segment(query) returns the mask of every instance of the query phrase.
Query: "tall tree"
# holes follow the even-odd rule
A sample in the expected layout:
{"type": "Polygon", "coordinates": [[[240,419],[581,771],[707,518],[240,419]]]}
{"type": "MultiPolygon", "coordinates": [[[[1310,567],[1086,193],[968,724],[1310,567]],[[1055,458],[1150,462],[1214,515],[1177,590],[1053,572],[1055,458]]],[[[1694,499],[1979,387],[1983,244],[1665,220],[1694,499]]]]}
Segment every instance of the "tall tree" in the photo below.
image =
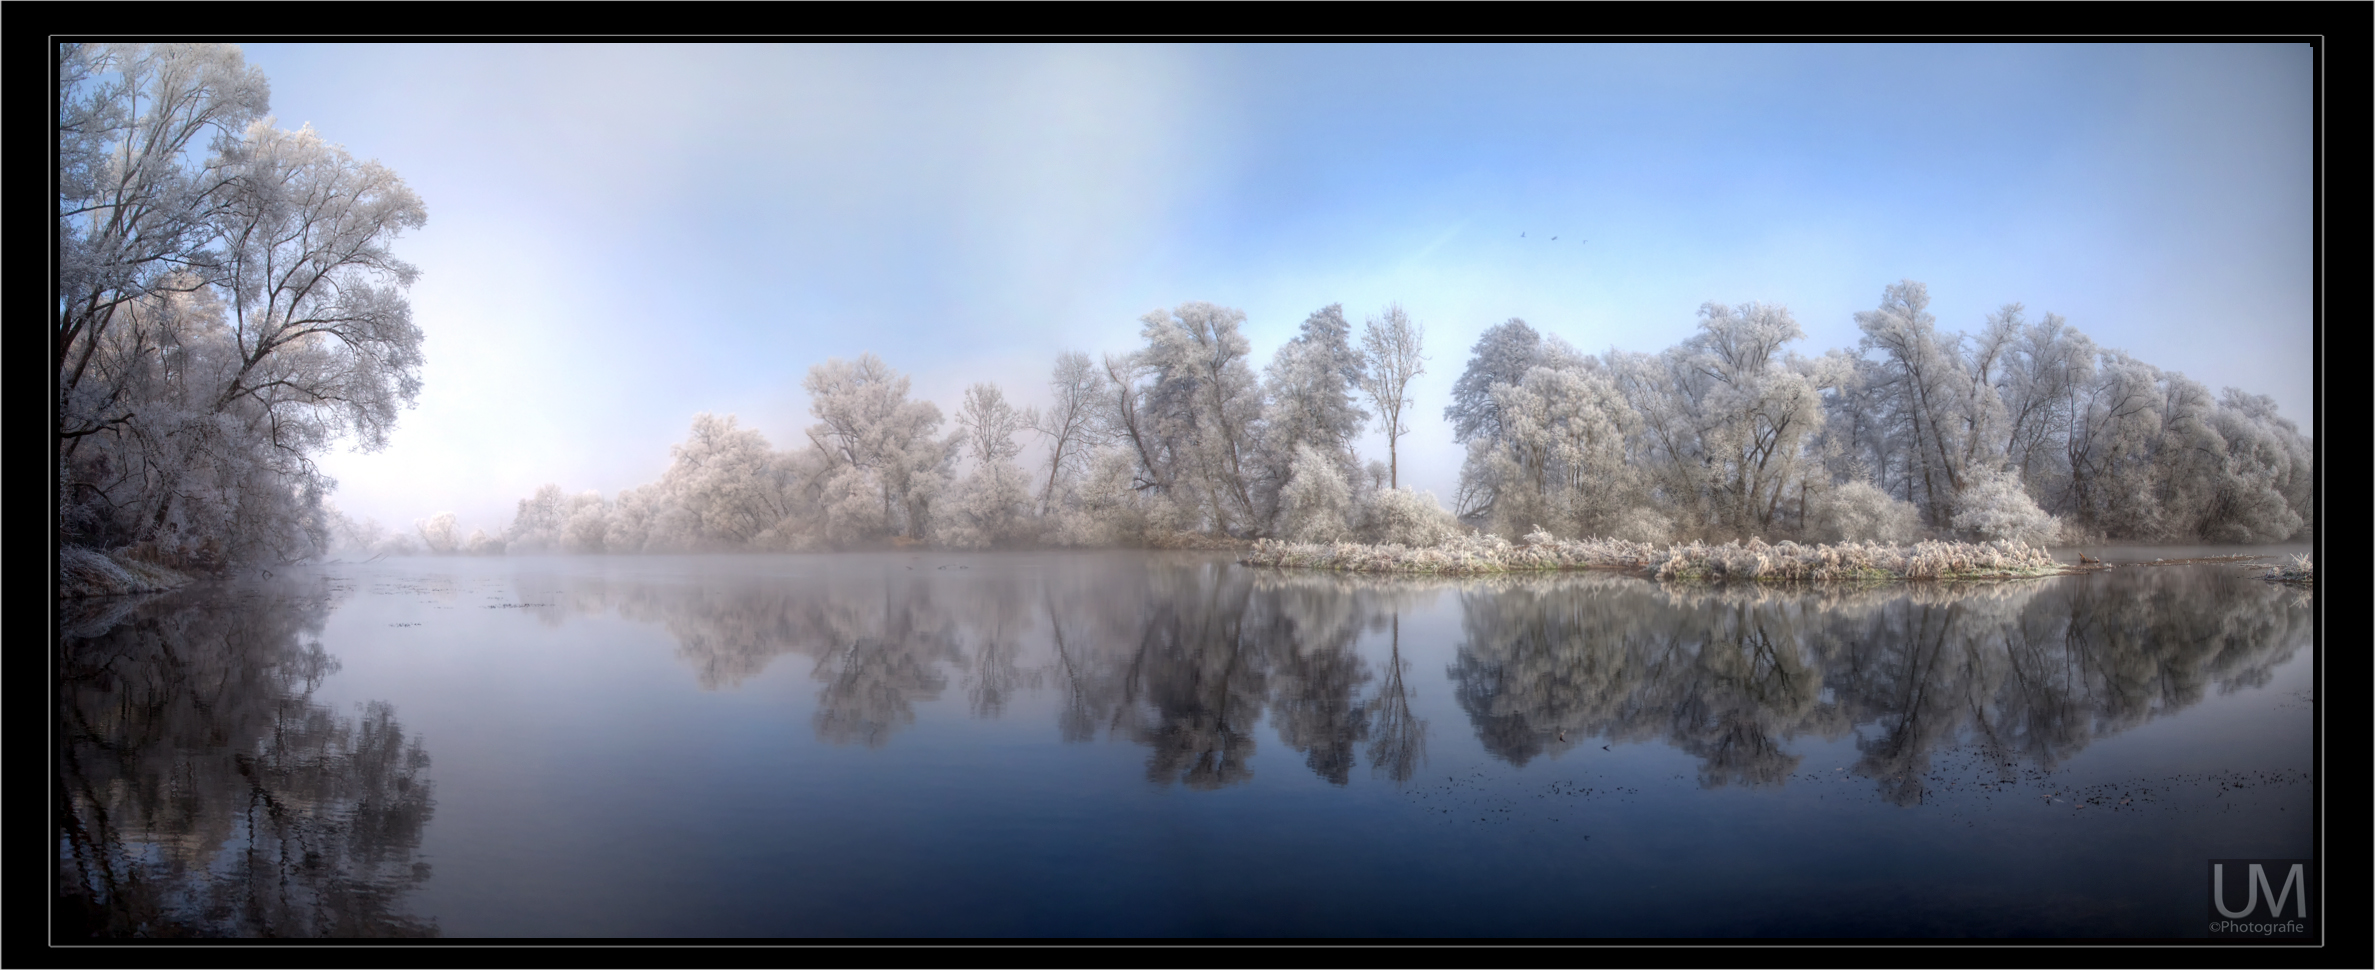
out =
{"type": "Polygon", "coordinates": [[[1306,444],[1340,464],[1339,473],[1349,475],[1357,466],[1351,444],[1370,415],[1356,406],[1355,393],[1363,376],[1362,355],[1352,346],[1351,327],[1337,303],[1309,314],[1296,337],[1281,346],[1267,372],[1268,408],[1265,421],[1271,461],[1291,464],[1297,447],[1306,444]]]}
{"type": "Polygon", "coordinates": [[[853,362],[835,358],[812,368],[801,386],[811,394],[810,412],[820,420],[806,431],[827,465],[826,522],[846,540],[888,535],[920,539],[929,535],[930,505],[945,479],[962,440],[936,437],[943,416],[932,402],[907,400],[911,380],[889,368],[881,359],[868,352],[853,362]]]}
{"type": "Polygon", "coordinates": [[[1363,335],[1364,366],[1361,387],[1374,406],[1389,446],[1389,486],[1398,488],[1398,439],[1409,432],[1402,419],[1408,402],[1408,383],[1424,372],[1423,328],[1414,322],[1398,303],[1390,304],[1381,316],[1368,318],[1363,335]]]}
{"type": "Polygon", "coordinates": [[[1930,524],[1943,527],[1953,510],[1953,498],[1961,489],[1962,458],[1965,443],[1958,433],[1956,405],[1968,397],[1966,378],[1953,346],[1938,335],[1924,284],[1908,280],[1887,287],[1878,309],[1856,313],[1865,352],[1880,354],[1867,384],[1878,391],[1888,419],[1899,427],[1911,456],[1908,489],[1930,524]]]}
{"type": "Polygon", "coordinates": [[[1810,362],[1782,359],[1782,346],[1805,336],[1786,308],[1757,302],[1731,308],[1710,302],[1701,308],[1701,333],[1685,344],[1673,361],[1688,377],[1681,383],[1692,389],[1697,420],[1695,448],[1703,477],[1702,495],[1712,508],[1711,522],[1739,535],[1769,531],[1776,523],[1782,499],[1797,476],[1807,439],[1821,428],[1823,417],[1821,388],[1828,379],[1823,368],[1810,362]]]}
{"type": "Polygon", "coordinates": [[[1039,507],[1041,515],[1053,513],[1058,485],[1066,475],[1077,476],[1085,470],[1092,450],[1106,435],[1099,418],[1098,404],[1101,378],[1086,354],[1074,351],[1060,353],[1049,384],[1054,400],[1044,412],[1039,412],[1031,427],[1048,441],[1048,476],[1040,494],[1039,507]]]}
{"type": "Polygon", "coordinates": [[[1155,311],[1140,318],[1146,346],[1125,358],[1108,358],[1107,369],[1114,401],[1110,422],[1138,461],[1135,488],[1160,494],[1185,521],[1223,535],[1258,530],[1270,517],[1255,501],[1256,476],[1265,471],[1256,460],[1261,404],[1259,384],[1247,360],[1251,345],[1240,331],[1243,311],[1192,301],[1169,311],[1155,311]]]}
{"type": "Polygon", "coordinates": [[[310,130],[283,131],[264,118],[266,85],[232,47],[214,45],[62,47],[60,250],[58,461],[61,539],[89,546],[141,545],[152,556],[191,565],[310,554],[328,537],[319,499],[331,485],[312,457],[341,437],[377,449],[419,390],[420,337],[403,294],[417,273],[389,252],[393,238],[426,222],[422,203],[398,177],[377,163],[357,161],[310,130]],[[213,133],[203,155],[196,139],[213,133]]]}
{"type": "Polygon", "coordinates": [[[1500,436],[1500,418],[1490,389],[1495,385],[1520,383],[1528,371],[1542,362],[1543,338],[1521,319],[1515,318],[1485,330],[1472,349],[1470,361],[1452,389],[1451,402],[1444,410],[1444,418],[1452,423],[1455,442],[1464,444],[1476,438],[1495,440],[1500,436]]]}
{"type": "MultiPolygon", "coordinates": [[[[776,452],[758,430],[739,427],[736,417],[703,413],[696,416],[685,441],[671,448],[671,464],[659,483],[670,504],[687,512],[696,535],[685,537],[702,543],[741,547],[771,529],[779,528],[802,507],[804,494],[818,487],[812,475],[799,475],[789,457],[776,452]]],[[[538,493],[535,519],[530,520],[531,504],[523,500],[520,517],[532,530],[540,527],[559,533],[568,513],[557,509],[543,511],[560,497],[558,487],[546,486],[553,494],[538,493]]],[[[532,533],[515,526],[513,541],[532,533]]]]}
{"type": "Polygon", "coordinates": [[[957,486],[952,502],[945,502],[934,526],[942,542],[961,547],[985,547],[1020,538],[1029,517],[1030,495],[1023,471],[1012,462],[1022,449],[1013,436],[1039,421],[1034,409],[1016,409],[1005,401],[1003,394],[994,384],[978,383],[969,387],[958,415],[959,431],[974,465],[957,486]]]}
{"type": "MultiPolygon", "coordinates": [[[[212,218],[224,204],[238,173],[235,145],[250,124],[269,110],[269,84],[261,72],[246,65],[236,46],[202,44],[142,45],[60,45],[58,263],[58,313],[55,344],[63,403],[72,402],[118,309],[161,292],[188,292],[217,282],[219,231],[212,218]],[[203,150],[213,151],[194,164],[190,156],[203,150]]],[[[102,406],[80,414],[62,406],[59,419],[120,420],[123,411],[102,406]]],[[[62,422],[59,435],[76,438],[95,429],[62,422]]]]}

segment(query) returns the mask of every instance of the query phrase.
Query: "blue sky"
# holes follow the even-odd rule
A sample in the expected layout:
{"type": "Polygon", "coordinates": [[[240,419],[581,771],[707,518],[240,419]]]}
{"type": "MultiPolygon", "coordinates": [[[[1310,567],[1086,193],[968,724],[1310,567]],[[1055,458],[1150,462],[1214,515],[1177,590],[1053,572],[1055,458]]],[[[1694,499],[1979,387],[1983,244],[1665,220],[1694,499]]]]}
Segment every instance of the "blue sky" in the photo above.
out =
{"type": "Polygon", "coordinates": [[[343,510],[398,525],[444,510],[492,531],[541,482],[611,492],[656,479],[697,411],[732,413],[786,447],[810,421],[799,378],[825,358],[875,351],[951,414],[965,384],[986,380],[1034,402],[1057,352],[1132,350],[1141,313],[1197,299],[1245,309],[1258,367],[1314,308],[1340,302],[1355,321],[1399,300],[1427,330],[1429,372],[1415,385],[1419,421],[1403,445],[1405,481],[1450,499],[1460,456],[1439,413],[1478,333],[1514,315],[1586,349],[1660,350],[1690,335],[1701,302],[1780,302],[1807,330],[1803,353],[1855,345],[1854,316],[1900,278],[1926,282],[1942,329],[1971,331],[2004,302],[2059,313],[2099,342],[2205,382],[2270,395],[2307,430],[2313,424],[2313,58],[2307,45],[1383,46],[364,46],[253,44],[244,49],[272,80],[274,114],[398,171],[426,201],[430,222],[396,247],[424,272],[411,297],[427,339],[423,394],[384,452],[327,456],[343,510]]]}

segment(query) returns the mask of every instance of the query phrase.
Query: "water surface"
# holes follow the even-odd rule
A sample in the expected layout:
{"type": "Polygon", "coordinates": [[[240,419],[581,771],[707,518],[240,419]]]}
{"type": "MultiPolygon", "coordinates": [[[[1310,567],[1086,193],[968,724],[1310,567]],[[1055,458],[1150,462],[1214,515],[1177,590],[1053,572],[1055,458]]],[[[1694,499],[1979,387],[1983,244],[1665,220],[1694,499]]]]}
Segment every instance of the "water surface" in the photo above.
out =
{"type": "Polygon", "coordinates": [[[2202,936],[2205,860],[2313,854],[2313,599],[2229,565],[2152,566],[2025,582],[1806,589],[1674,587],[1601,572],[1449,581],[1246,569],[1216,555],[1111,553],[432,559],[318,567],[260,582],[206,586],[69,617],[59,684],[62,911],[67,932],[259,936],[1693,936],[2202,936]]]}

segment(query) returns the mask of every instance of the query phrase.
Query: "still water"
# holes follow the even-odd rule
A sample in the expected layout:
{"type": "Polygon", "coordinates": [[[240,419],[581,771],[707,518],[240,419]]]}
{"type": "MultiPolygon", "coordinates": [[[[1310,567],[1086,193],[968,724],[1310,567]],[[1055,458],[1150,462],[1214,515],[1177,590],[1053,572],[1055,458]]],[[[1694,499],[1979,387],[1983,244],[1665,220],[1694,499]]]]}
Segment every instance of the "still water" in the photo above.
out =
{"type": "Polygon", "coordinates": [[[60,932],[129,935],[549,937],[907,936],[1755,937],[2201,937],[2206,859],[2310,857],[2315,829],[2313,596],[2226,565],[2138,566],[2045,581],[1805,590],[1675,587],[1604,573],[1446,581],[1247,569],[1215,554],[1116,553],[436,559],[316,567],[136,601],[86,603],[64,618],[57,694],[60,932]]]}

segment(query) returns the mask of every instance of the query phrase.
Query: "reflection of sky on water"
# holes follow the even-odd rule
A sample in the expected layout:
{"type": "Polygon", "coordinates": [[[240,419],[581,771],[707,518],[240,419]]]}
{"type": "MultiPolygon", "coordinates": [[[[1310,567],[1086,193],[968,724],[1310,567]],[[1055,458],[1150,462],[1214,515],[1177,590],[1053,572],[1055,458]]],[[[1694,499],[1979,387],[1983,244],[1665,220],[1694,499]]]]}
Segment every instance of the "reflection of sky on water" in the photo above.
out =
{"type": "Polygon", "coordinates": [[[347,591],[323,631],[340,667],[311,697],[333,710],[384,700],[435,755],[436,815],[420,844],[436,873],[410,899],[449,935],[1079,935],[2184,934],[2201,908],[2191,881],[2205,858],[2307,854],[2310,707],[2278,704],[2309,685],[2309,609],[2301,595],[2219,567],[2152,568],[2038,583],[1819,592],[1677,590],[1603,574],[1452,583],[1255,572],[1196,556],[921,555],[445,561],[334,568],[347,591]]]}

